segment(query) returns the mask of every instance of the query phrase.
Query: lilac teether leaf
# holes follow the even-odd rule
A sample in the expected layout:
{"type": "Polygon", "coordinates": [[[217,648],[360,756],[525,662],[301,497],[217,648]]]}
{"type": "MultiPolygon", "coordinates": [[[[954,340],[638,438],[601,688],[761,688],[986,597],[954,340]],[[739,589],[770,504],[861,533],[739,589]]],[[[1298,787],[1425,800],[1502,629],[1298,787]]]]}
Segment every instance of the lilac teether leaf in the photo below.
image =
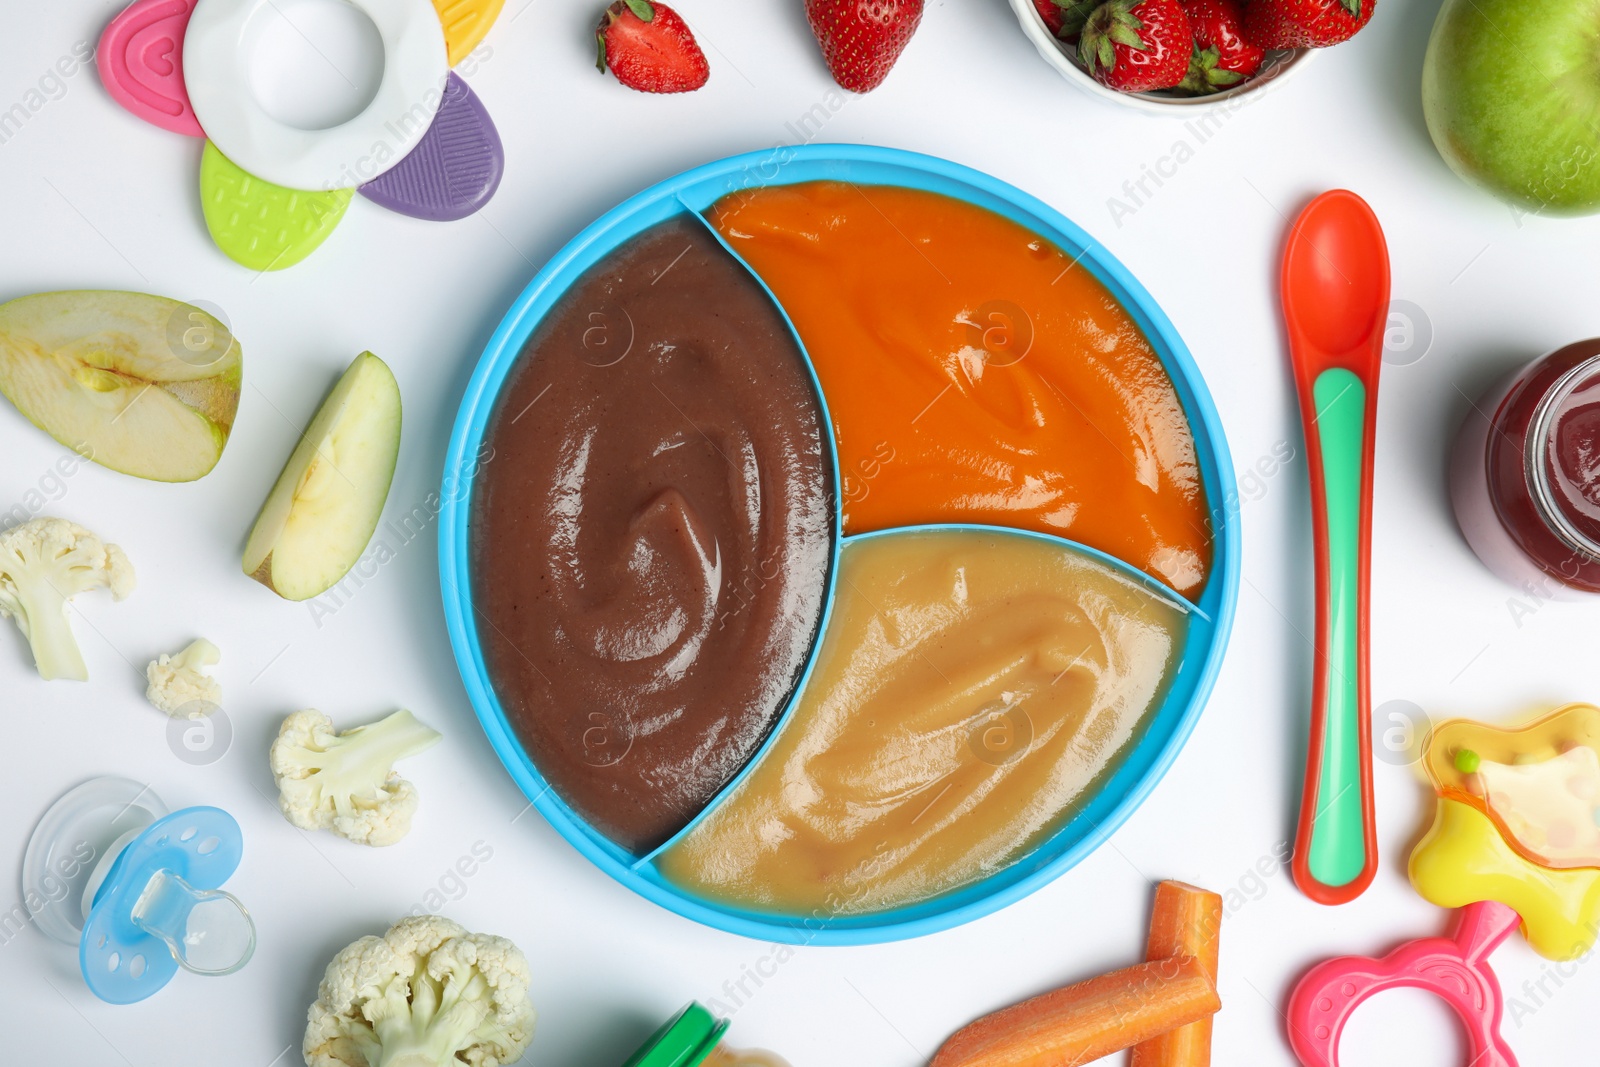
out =
{"type": "Polygon", "coordinates": [[[385,174],[359,187],[361,194],[376,203],[399,213],[430,221],[451,221],[471,215],[491,199],[499,184],[504,168],[504,152],[498,133],[484,106],[461,77],[452,72],[447,79],[443,101],[428,131],[409,154],[385,174]]]}
{"type": "Polygon", "coordinates": [[[169,131],[197,137],[205,136],[189,101],[182,70],[183,43],[189,19],[198,0],[137,0],[107,26],[97,48],[96,64],[109,94],[131,113],[169,131]]]}

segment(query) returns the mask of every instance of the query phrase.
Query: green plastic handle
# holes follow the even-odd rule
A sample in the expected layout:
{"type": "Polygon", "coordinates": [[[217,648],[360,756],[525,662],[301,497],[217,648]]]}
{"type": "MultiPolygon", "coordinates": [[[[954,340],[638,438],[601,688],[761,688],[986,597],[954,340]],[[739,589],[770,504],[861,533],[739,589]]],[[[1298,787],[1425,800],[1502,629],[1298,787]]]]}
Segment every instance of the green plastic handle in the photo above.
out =
{"type": "Polygon", "coordinates": [[[1328,561],[1329,621],[1321,767],[1308,858],[1309,873],[1323,885],[1343,886],[1357,879],[1366,866],[1366,856],[1360,738],[1361,724],[1358,671],[1360,531],[1365,430],[1366,390],[1360,378],[1346,369],[1332,368],[1319,375],[1312,386],[1322,455],[1328,561]]]}

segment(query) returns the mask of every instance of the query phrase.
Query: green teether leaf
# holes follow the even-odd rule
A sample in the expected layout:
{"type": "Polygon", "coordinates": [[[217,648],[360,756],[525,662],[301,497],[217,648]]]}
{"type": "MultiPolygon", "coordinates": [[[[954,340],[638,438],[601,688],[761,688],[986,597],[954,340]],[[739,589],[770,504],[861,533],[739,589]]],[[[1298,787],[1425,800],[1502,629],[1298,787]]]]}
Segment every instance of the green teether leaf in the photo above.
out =
{"type": "Polygon", "coordinates": [[[284,269],[301,261],[325,240],[343,217],[355,190],[308,191],[294,190],[262,180],[239,168],[208,141],[204,148],[200,177],[202,207],[207,226],[217,246],[233,260],[252,270],[265,271],[284,269]]]}

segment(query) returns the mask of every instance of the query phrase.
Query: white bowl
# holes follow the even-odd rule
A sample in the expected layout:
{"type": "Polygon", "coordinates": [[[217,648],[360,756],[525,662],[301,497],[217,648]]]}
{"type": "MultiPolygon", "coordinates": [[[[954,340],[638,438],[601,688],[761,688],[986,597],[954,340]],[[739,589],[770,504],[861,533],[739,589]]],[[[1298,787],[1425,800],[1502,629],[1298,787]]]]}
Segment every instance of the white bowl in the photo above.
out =
{"type": "Polygon", "coordinates": [[[1251,78],[1237,85],[1204,96],[1183,96],[1164,91],[1141,93],[1124,93],[1106,87],[1093,78],[1079,65],[1075,46],[1055,37],[1049,30],[1035,8],[1032,0],[1010,0],[1024,32],[1044,59],[1065,78],[1086,93],[1146,112],[1174,116],[1194,113],[1201,110],[1239,107],[1249,102],[1242,97],[1254,97],[1281,83],[1291,73],[1309,62],[1316,49],[1268,50],[1261,70],[1251,78]]]}

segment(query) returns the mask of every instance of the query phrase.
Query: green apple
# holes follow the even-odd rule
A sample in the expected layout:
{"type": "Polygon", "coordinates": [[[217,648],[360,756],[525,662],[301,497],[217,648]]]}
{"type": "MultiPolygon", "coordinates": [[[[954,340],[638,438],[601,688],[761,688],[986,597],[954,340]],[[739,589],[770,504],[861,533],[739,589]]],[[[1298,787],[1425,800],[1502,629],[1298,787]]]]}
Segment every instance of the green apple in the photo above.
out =
{"type": "Polygon", "coordinates": [[[1427,125],[1438,150],[1457,173],[1501,198],[1541,214],[1578,215],[1600,211],[1600,0],[1445,0],[1434,26],[1423,65],[1422,94],[1427,125]]]}
{"type": "Polygon", "coordinates": [[[338,583],[359,560],[379,522],[397,462],[401,431],[401,399],[397,383],[387,364],[371,353],[361,354],[330,392],[287,462],[265,502],[250,535],[243,556],[243,571],[288,600],[301,601],[318,595],[338,583]]]}
{"type": "Polygon", "coordinates": [[[235,420],[242,378],[241,349],[225,324],[190,304],[145,294],[112,291],[66,291],[25,296],[0,306],[0,389],[25,417],[63,444],[116,471],[163,482],[190,482],[210,472],[219,460],[235,420]]]}

